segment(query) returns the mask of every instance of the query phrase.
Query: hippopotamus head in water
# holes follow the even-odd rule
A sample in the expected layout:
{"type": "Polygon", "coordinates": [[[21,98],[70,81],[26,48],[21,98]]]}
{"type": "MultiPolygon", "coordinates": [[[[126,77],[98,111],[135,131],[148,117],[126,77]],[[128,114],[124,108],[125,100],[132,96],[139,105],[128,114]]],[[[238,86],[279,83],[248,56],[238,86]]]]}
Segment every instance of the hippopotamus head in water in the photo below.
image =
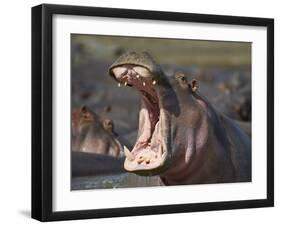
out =
{"type": "Polygon", "coordinates": [[[101,118],[95,113],[85,106],[77,110],[72,113],[72,150],[75,151],[86,152],[107,155],[118,157],[122,154],[121,150],[122,150],[121,146],[117,139],[115,138],[117,134],[114,130],[114,125],[112,120],[107,118],[103,119],[101,118]]]}
{"type": "Polygon", "coordinates": [[[197,80],[192,80],[181,73],[176,73],[175,76],[168,78],[163,72],[160,67],[148,53],[128,52],[118,58],[109,68],[109,73],[120,85],[130,86],[137,89],[141,96],[141,106],[139,116],[139,124],[138,137],[132,151],[125,148],[125,152],[126,158],[124,163],[124,167],[127,171],[142,175],[152,175],[159,174],[164,183],[168,185],[173,184],[206,183],[219,182],[250,181],[251,170],[250,163],[250,141],[247,135],[236,125],[229,119],[221,115],[210,105],[208,101],[199,94],[197,90],[199,86],[197,80]]]}

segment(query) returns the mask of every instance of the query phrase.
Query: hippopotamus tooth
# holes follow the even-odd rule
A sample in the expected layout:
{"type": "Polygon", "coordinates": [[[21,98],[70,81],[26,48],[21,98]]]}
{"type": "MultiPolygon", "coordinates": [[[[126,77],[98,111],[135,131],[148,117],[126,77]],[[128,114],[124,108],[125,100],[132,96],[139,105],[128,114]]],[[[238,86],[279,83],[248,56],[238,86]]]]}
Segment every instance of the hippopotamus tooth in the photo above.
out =
{"type": "Polygon", "coordinates": [[[134,156],[124,144],[124,153],[126,157],[127,157],[129,161],[132,161],[136,158],[134,156]]]}

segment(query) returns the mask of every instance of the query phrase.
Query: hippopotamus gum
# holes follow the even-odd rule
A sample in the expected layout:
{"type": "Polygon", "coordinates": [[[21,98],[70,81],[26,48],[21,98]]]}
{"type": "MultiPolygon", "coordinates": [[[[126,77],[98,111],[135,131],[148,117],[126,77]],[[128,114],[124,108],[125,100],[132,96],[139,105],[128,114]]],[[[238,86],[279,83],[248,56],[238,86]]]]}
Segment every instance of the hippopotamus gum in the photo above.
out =
{"type": "Polygon", "coordinates": [[[112,120],[107,118],[102,119],[96,114],[87,107],[83,106],[83,107],[77,110],[72,113],[72,150],[75,151],[91,153],[107,155],[115,157],[123,156],[122,148],[119,142],[116,138],[116,133],[114,130],[114,125],[112,120]]]}
{"type": "Polygon", "coordinates": [[[125,170],[141,175],[159,175],[165,185],[191,184],[210,183],[239,182],[251,181],[251,144],[249,136],[232,120],[220,113],[200,94],[198,81],[189,79],[182,73],[176,73],[173,78],[168,78],[163,72],[160,67],[148,53],[128,52],[119,57],[109,68],[109,74],[117,81],[119,86],[130,86],[137,89],[141,96],[141,107],[139,117],[139,125],[138,138],[132,151],[125,149],[126,158],[124,164],[125,170]]]}

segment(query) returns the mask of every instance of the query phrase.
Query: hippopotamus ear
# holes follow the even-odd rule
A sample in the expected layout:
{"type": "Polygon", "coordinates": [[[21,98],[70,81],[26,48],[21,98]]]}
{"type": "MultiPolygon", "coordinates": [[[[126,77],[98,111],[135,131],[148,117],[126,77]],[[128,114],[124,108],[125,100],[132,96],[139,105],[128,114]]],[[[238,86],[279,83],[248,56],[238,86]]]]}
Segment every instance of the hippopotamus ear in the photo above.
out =
{"type": "Polygon", "coordinates": [[[193,79],[190,84],[190,86],[193,92],[197,91],[199,87],[199,82],[195,79],[193,79]]]}
{"type": "Polygon", "coordinates": [[[188,81],[186,77],[183,72],[176,72],[175,74],[175,78],[176,80],[182,88],[187,88],[188,86],[188,81]]]}

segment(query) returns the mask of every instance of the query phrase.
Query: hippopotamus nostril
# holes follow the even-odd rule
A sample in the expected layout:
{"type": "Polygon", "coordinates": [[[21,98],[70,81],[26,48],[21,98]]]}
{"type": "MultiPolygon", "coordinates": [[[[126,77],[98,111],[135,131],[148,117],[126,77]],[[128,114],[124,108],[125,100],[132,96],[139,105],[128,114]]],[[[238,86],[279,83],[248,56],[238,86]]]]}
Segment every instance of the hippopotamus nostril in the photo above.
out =
{"type": "Polygon", "coordinates": [[[144,160],[143,156],[139,156],[137,160],[137,163],[140,164],[144,162],[144,160]]]}

